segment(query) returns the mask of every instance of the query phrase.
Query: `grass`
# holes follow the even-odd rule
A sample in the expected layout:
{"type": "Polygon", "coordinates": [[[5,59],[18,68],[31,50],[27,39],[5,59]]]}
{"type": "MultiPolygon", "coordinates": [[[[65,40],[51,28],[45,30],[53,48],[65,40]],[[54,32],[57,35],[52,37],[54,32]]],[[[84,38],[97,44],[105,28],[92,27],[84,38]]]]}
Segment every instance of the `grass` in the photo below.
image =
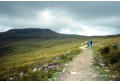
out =
{"type": "Polygon", "coordinates": [[[99,68],[95,68],[103,75],[104,75],[105,79],[108,81],[112,80],[113,81],[120,81],[120,38],[118,37],[109,39],[102,40],[101,39],[99,43],[98,41],[94,47],[94,58],[95,62],[94,60],[94,64],[96,67],[100,67],[99,68]]]}
{"type": "Polygon", "coordinates": [[[11,76],[13,76],[22,72],[27,72],[27,74],[23,76],[15,78],[13,81],[49,81],[54,81],[54,78],[58,77],[61,71],[62,71],[62,67],[55,68],[48,71],[49,72],[44,71],[40,71],[32,72],[34,68],[39,66],[40,65],[47,65],[51,63],[58,63],[62,64],[70,61],[81,52],[79,48],[79,47],[81,44],[82,43],[86,44],[88,42],[86,41],[92,40],[93,42],[94,55],[95,59],[94,65],[97,67],[97,66],[100,68],[96,68],[98,71],[102,73],[102,75],[109,75],[104,77],[108,80],[119,81],[119,77],[120,66],[119,57],[120,49],[119,51],[120,45],[119,47],[120,42],[119,41],[119,37],[88,37],[90,38],[81,39],[77,38],[69,39],[64,39],[60,40],[56,39],[52,40],[44,40],[44,41],[40,39],[22,40],[15,41],[10,43],[9,41],[4,41],[4,43],[0,43],[1,47],[0,48],[0,80],[4,80],[11,76]],[[101,65],[102,63],[105,64],[105,67],[102,67],[101,65]],[[108,69],[110,70],[110,72],[104,71],[108,69]],[[115,75],[118,77],[109,77],[113,75],[113,76],[115,75]]]}
{"type": "MultiPolygon", "coordinates": [[[[28,40],[24,41],[22,41],[14,42],[14,43],[7,46],[3,46],[4,48],[9,47],[11,47],[11,50],[6,51],[6,54],[5,51],[1,53],[5,54],[6,55],[2,55],[0,59],[0,77],[1,79],[5,79],[13,75],[19,74],[24,71],[30,72],[34,69],[33,68],[39,65],[45,65],[51,63],[56,63],[54,62],[60,63],[64,63],[69,61],[80,52],[78,47],[80,46],[81,40],[76,40],[78,39],[73,40],[69,40],[65,39],[67,40],[50,40],[46,41],[36,40],[30,40],[28,43],[28,40]],[[58,60],[56,60],[56,56],[57,57],[61,58],[58,60]]],[[[32,76],[31,74],[30,76],[32,76]]],[[[28,75],[27,77],[29,77],[28,75]]],[[[33,79],[32,81],[34,81],[33,79]]],[[[45,79],[44,81],[46,81],[45,79]]]]}
{"type": "Polygon", "coordinates": [[[58,76],[59,76],[59,72],[61,72],[62,68],[63,67],[58,67],[60,68],[56,68],[52,69],[47,72],[43,70],[34,72],[31,72],[26,75],[19,77],[16,78],[12,81],[49,81],[47,80],[51,81],[54,81],[54,78],[58,76]]]}
{"type": "MultiPolygon", "coordinates": [[[[26,75],[22,77],[19,77],[13,80],[14,81],[55,81],[55,77],[56,78],[61,74],[59,73],[63,70],[63,66],[59,66],[59,67],[48,70],[47,72],[43,70],[35,72],[31,72],[26,75]]],[[[73,50],[72,52],[64,54],[59,56],[61,58],[58,60],[54,60],[54,62],[63,64],[63,63],[71,61],[76,55],[80,53],[80,50],[73,50]]]]}

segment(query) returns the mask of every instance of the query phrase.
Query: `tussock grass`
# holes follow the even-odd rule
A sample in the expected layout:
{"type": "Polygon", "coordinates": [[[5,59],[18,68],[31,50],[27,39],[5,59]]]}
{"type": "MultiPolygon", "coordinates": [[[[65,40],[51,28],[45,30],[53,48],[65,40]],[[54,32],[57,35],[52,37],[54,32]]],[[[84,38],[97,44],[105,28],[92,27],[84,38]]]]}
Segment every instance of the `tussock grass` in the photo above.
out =
{"type": "Polygon", "coordinates": [[[55,68],[48,71],[49,72],[44,71],[40,71],[32,72],[34,68],[39,66],[40,65],[47,65],[51,63],[59,63],[63,64],[63,63],[71,61],[80,51],[79,47],[83,41],[84,45],[85,43],[86,45],[87,41],[92,40],[93,42],[93,48],[95,52],[94,56],[95,58],[95,65],[101,67],[97,69],[104,75],[108,75],[108,76],[104,77],[108,80],[119,81],[119,74],[120,66],[119,57],[120,49],[119,51],[120,45],[119,47],[120,42],[119,41],[119,37],[88,37],[90,38],[80,39],[75,38],[71,39],[64,39],[60,40],[56,39],[52,40],[48,40],[34,39],[15,41],[11,43],[6,43],[9,41],[3,41],[7,44],[4,44],[0,43],[1,47],[0,48],[0,80],[7,80],[5,79],[9,77],[18,74],[19,76],[21,72],[25,72],[28,74],[23,76],[15,78],[14,81],[46,81],[49,79],[53,81],[55,77],[59,76],[59,72],[62,70],[62,66],[59,70],[59,68],[55,68]],[[110,77],[109,75],[115,75],[118,77],[110,77]],[[107,69],[111,70],[109,71],[111,72],[104,71],[107,69]],[[101,64],[105,64],[104,68],[103,66],[102,68],[101,64]]]}
{"type": "MultiPolygon", "coordinates": [[[[47,71],[43,70],[34,72],[30,72],[27,74],[21,77],[17,77],[14,79],[12,80],[15,81],[55,81],[55,77],[56,79],[60,74],[61,70],[62,72],[63,66],[59,66],[59,67],[51,69],[50,69],[47,71]]],[[[74,50],[69,53],[64,54],[59,56],[61,58],[57,61],[55,60],[54,62],[60,63],[63,64],[63,63],[71,61],[76,55],[80,53],[80,50],[74,50]]]]}
{"type": "Polygon", "coordinates": [[[99,46],[95,46],[94,49],[94,58],[95,56],[94,61],[95,59],[94,64],[96,67],[100,67],[99,68],[95,68],[103,75],[107,75],[103,77],[107,78],[105,79],[109,81],[109,80],[116,81],[120,81],[120,76],[119,78],[120,74],[120,39],[120,38],[118,37],[114,38],[103,40],[96,44],[100,44],[99,46]]]}
{"type": "MultiPolygon", "coordinates": [[[[56,63],[54,62],[60,63],[69,62],[67,61],[72,60],[73,57],[79,53],[79,47],[81,43],[81,40],[74,39],[72,40],[68,39],[70,40],[64,39],[66,40],[50,40],[46,41],[36,40],[31,40],[29,41],[27,40],[15,42],[12,44],[5,46],[3,46],[3,50],[4,49],[7,47],[11,47],[11,50],[5,51],[1,53],[6,54],[1,56],[0,57],[0,79],[5,79],[11,76],[13,76],[17,74],[19,74],[24,71],[30,72],[34,69],[33,68],[38,66],[39,65],[45,65],[51,63],[56,63]],[[58,60],[54,59],[57,57],[61,58],[58,60]]],[[[25,78],[29,77],[30,76],[26,76],[25,78]]],[[[34,81],[33,79],[32,81],[34,81]]]]}
{"type": "Polygon", "coordinates": [[[31,72],[26,75],[20,77],[16,77],[16,78],[12,80],[15,81],[46,81],[51,80],[58,76],[59,76],[59,72],[61,72],[62,68],[63,67],[60,67],[52,69],[47,72],[43,70],[34,72],[31,72]]]}

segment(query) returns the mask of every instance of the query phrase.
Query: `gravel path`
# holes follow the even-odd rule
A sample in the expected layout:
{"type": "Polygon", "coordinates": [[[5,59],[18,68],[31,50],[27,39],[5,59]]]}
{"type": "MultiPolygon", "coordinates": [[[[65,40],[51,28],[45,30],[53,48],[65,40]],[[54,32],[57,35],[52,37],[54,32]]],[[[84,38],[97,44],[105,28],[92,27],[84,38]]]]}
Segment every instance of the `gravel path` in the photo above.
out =
{"type": "Polygon", "coordinates": [[[92,51],[85,48],[87,46],[85,46],[79,47],[84,50],[82,51],[81,54],[78,55],[73,61],[68,64],[65,64],[65,69],[66,69],[68,70],[61,75],[61,76],[56,79],[56,81],[107,81],[105,80],[104,80],[102,76],[97,72],[95,71],[93,66],[92,63],[93,60],[92,55],[92,51]]]}

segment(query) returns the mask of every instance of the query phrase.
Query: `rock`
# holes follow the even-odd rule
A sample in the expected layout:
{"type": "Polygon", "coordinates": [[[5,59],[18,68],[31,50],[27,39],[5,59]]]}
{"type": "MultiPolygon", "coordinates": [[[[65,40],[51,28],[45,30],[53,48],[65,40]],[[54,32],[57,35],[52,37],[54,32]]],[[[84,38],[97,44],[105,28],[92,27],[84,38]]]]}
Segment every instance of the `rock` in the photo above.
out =
{"type": "Polygon", "coordinates": [[[39,67],[38,70],[41,70],[42,68],[43,67],[39,67]]]}
{"type": "Polygon", "coordinates": [[[48,70],[48,66],[47,65],[43,65],[45,66],[42,66],[42,69],[46,71],[48,70]]]}
{"type": "Polygon", "coordinates": [[[103,67],[106,65],[104,64],[99,64],[103,67]]]}
{"type": "Polygon", "coordinates": [[[65,64],[67,66],[70,64],[65,64]]]}
{"type": "Polygon", "coordinates": [[[8,79],[11,81],[14,79],[14,76],[12,76],[8,79]]]}
{"type": "Polygon", "coordinates": [[[77,72],[72,72],[69,74],[77,74],[77,72]]]}
{"type": "Polygon", "coordinates": [[[105,70],[106,72],[110,72],[110,70],[105,70]]]}
{"type": "Polygon", "coordinates": [[[34,72],[38,69],[36,68],[34,68],[33,71],[34,72]]]}
{"type": "Polygon", "coordinates": [[[50,69],[54,66],[48,66],[48,69],[50,69]]]}
{"type": "Polygon", "coordinates": [[[104,76],[109,76],[107,75],[101,75],[104,76]]]}
{"type": "Polygon", "coordinates": [[[98,65],[97,68],[99,68],[98,65]]]}
{"type": "Polygon", "coordinates": [[[20,76],[23,76],[24,73],[22,73],[24,72],[20,73],[20,76]]]}
{"type": "Polygon", "coordinates": [[[57,57],[54,59],[58,60],[61,58],[57,57]]]}
{"type": "Polygon", "coordinates": [[[93,74],[92,77],[94,77],[99,76],[97,74],[93,74]]]}
{"type": "Polygon", "coordinates": [[[66,71],[65,67],[62,72],[64,73],[66,71]]]}
{"type": "Polygon", "coordinates": [[[113,75],[112,77],[114,77],[114,78],[118,76],[113,75]]]}

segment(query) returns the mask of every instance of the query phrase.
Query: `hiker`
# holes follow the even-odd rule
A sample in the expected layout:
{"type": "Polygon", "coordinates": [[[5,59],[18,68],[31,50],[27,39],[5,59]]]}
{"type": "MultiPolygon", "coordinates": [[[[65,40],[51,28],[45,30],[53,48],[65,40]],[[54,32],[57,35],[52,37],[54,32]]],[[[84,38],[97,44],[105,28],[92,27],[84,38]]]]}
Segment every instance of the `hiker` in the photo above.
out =
{"type": "Polygon", "coordinates": [[[89,44],[90,48],[91,50],[92,48],[92,39],[89,44]]]}
{"type": "Polygon", "coordinates": [[[89,42],[87,42],[88,50],[89,48],[89,42]]]}

